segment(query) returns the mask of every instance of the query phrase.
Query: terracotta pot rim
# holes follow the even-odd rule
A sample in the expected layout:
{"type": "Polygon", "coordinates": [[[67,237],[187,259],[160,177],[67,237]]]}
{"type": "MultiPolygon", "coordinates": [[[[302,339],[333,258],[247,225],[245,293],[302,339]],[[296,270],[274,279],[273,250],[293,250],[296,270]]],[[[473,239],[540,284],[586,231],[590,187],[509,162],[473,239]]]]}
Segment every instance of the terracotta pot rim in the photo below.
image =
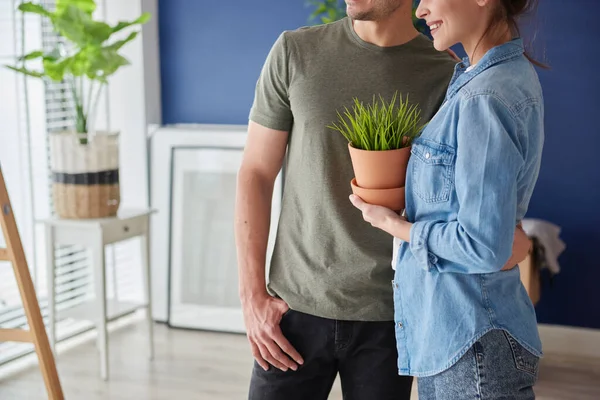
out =
{"type": "Polygon", "coordinates": [[[359,152],[376,153],[390,152],[399,151],[404,151],[411,148],[411,145],[403,147],[397,149],[383,150],[367,150],[361,149],[354,147],[349,141],[348,145],[352,152],[353,151],[359,152]]]}
{"type": "Polygon", "coordinates": [[[350,183],[352,187],[355,187],[363,191],[366,191],[374,193],[378,192],[381,193],[390,192],[394,192],[402,190],[405,190],[405,186],[398,187],[392,188],[372,189],[363,187],[358,185],[356,181],[356,178],[353,178],[350,183]]]}
{"type": "Polygon", "coordinates": [[[355,178],[351,180],[352,193],[360,197],[365,201],[369,203],[383,206],[396,211],[399,211],[405,207],[405,186],[389,189],[367,189],[357,186],[355,178]]]}

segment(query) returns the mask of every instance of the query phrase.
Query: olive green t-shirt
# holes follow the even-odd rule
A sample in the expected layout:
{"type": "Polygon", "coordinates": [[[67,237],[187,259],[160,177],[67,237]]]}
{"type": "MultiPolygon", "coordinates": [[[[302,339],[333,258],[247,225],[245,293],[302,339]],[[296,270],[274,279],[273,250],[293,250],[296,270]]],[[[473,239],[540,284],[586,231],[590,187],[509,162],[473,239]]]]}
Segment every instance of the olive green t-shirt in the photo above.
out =
{"type": "Polygon", "coordinates": [[[446,53],[436,51],[428,38],[422,35],[401,46],[379,47],[361,40],[355,32],[350,19],[346,18],[334,23],[284,32],[272,47],[257,83],[254,101],[249,119],[268,128],[289,132],[287,157],[284,166],[284,189],[281,214],[268,279],[269,292],[283,299],[293,310],[331,319],[369,321],[393,321],[392,267],[392,238],[364,221],[359,211],[353,207],[348,198],[351,193],[350,181],[354,176],[346,141],[340,133],[327,128],[337,117],[337,111],[352,106],[354,96],[365,102],[372,101],[374,95],[390,100],[395,91],[421,107],[424,123],[432,117],[442,102],[456,62],[446,53]]]}

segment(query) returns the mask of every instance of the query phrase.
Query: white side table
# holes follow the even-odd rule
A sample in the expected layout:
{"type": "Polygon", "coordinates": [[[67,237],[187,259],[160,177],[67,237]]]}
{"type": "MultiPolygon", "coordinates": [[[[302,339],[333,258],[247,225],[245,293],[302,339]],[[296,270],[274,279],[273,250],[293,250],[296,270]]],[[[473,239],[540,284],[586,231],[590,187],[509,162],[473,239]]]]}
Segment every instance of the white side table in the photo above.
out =
{"type": "Polygon", "coordinates": [[[68,316],[80,319],[90,319],[90,315],[95,315],[96,327],[98,331],[98,347],[100,354],[101,378],[108,380],[108,344],[107,323],[141,308],[146,308],[148,328],[149,350],[150,360],[154,355],[154,347],[151,292],[151,273],[149,255],[149,236],[150,216],[154,210],[121,210],[116,218],[92,219],[77,220],[53,218],[44,221],[46,232],[46,246],[48,286],[49,332],[50,346],[55,353],[56,336],[55,327],[56,318],[55,305],[55,245],[79,245],[89,247],[92,252],[92,265],[94,273],[95,297],[93,303],[86,303],[64,312],[68,316]],[[105,246],[110,244],[129,239],[134,237],[141,237],[142,268],[144,277],[144,303],[136,304],[121,302],[117,299],[108,301],[106,297],[106,279],[105,246]]]}

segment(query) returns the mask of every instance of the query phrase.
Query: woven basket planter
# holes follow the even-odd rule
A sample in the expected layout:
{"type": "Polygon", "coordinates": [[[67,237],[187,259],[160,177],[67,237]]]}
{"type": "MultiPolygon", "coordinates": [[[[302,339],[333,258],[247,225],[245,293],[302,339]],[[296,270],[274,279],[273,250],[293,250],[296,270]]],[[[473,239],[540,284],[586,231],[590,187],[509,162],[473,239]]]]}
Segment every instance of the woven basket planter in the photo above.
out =
{"type": "Polygon", "coordinates": [[[116,216],[120,202],[119,173],[119,155],[118,134],[114,133],[98,132],[91,139],[88,144],[81,144],[76,134],[72,132],[51,133],[50,138],[52,182],[52,190],[55,213],[61,218],[78,219],[100,218],[116,216]]]}

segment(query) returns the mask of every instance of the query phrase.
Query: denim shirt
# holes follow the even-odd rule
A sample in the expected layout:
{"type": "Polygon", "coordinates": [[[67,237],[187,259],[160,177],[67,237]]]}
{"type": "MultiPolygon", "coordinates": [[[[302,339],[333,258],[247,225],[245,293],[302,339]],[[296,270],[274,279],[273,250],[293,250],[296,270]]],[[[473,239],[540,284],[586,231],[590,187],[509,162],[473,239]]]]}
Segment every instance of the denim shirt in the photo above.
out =
{"type": "Polygon", "coordinates": [[[518,267],[508,271],[500,271],[511,256],[515,226],[525,215],[539,172],[543,142],[543,100],[541,87],[535,69],[525,57],[522,40],[516,39],[488,51],[472,70],[466,72],[468,59],[457,65],[443,105],[413,145],[407,173],[406,192],[406,217],[413,224],[410,234],[410,243],[401,242],[397,252],[395,279],[393,283],[399,372],[403,375],[428,376],[437,374],[447,369],[460,359],[477,340],[492,329],[504,329],[532,354],[542,356],[534,308],[521,281],[518,267]]]}

